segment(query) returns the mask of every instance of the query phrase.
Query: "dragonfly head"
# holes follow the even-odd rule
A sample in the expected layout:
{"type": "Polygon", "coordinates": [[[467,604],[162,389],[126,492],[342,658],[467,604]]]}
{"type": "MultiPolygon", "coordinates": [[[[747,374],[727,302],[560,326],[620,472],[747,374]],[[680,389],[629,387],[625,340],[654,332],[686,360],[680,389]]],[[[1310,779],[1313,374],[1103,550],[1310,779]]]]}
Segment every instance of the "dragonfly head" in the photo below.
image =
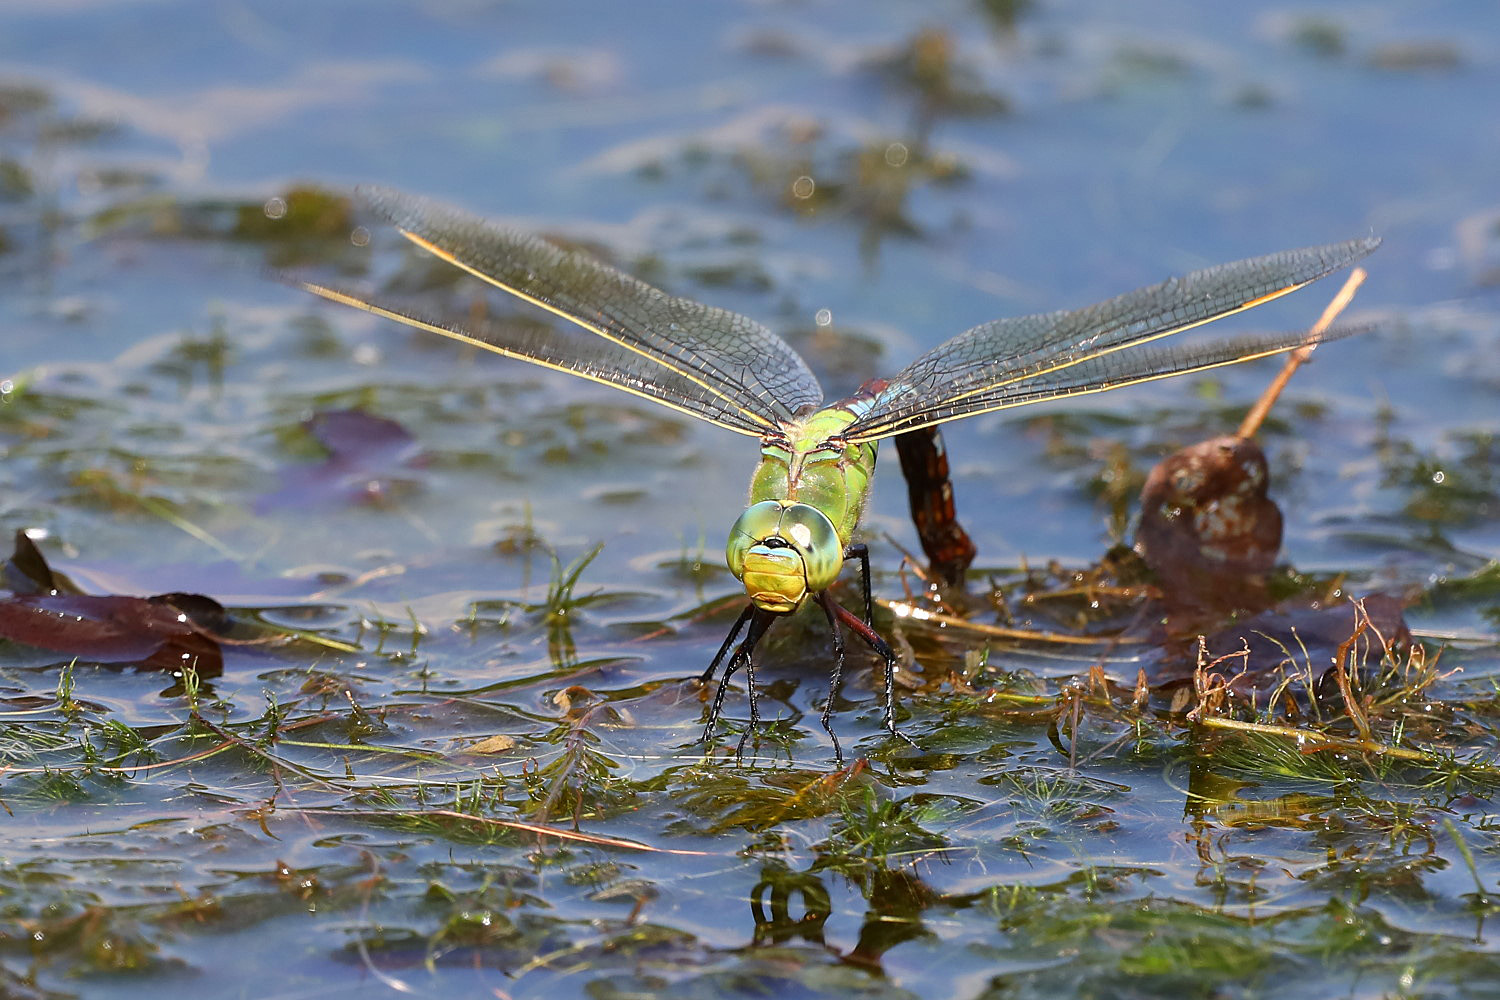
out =
{"type": "Polygon", "coordinates": [[[743,584],[755,607],[774,612],[791,612],[810,594],[822,591],[835,581],[843,562],[843,549],[832,521],[817,508],[804,504],[767,500],[753,504],[744,511],[731,530],[726,549],[728,567],[743,584]]]}

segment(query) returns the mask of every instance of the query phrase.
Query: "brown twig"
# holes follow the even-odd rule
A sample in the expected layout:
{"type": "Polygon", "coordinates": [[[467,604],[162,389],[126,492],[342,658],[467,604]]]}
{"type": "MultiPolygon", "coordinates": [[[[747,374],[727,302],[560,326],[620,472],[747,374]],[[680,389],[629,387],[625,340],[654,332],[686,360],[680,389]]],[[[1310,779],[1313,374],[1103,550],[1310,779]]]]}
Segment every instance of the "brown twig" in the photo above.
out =
{"type": "Polygon", "coordinates": [[[881,599],[875,602],[892,611],[898,618],[909,619],[916,622],[933,624],[993,637],[1059,644],[1096,646],[1106,642],[1117,643],[1144,643],[1146,639],[1137,637],[1117,637],[1085,636],[1051,631],[1019,629],[974,622],[949,615],[917,608],[908,603],[881,599]]]}
{"type": "Polygon", "coordinates": [[[1239,438],[1248,439],[1254,436],[1293,374],[1309,357],[1317,345],[1317,340],[1349,303],[1367,275],[1363,268],[1355,268],[1339,291],[1330,302],[1317,322],[1309,332],[1309,342],[1291,352],[1281,370],[1243,420],[1237,432],[1239,438]]]}
{"type": "Polygon", "coordinates": [[[1342,737],[1322,732],[1281,725],[1245,721],[1229,718],[1211,716],[1197,720],[1196,724],[1210,728],[1281,737],[1295,742],[1302,753],[1325,751],[1354,751],[1430,764],[1440,763],[1442,757],[1433,753],[1357,738],[1342,737]]]}

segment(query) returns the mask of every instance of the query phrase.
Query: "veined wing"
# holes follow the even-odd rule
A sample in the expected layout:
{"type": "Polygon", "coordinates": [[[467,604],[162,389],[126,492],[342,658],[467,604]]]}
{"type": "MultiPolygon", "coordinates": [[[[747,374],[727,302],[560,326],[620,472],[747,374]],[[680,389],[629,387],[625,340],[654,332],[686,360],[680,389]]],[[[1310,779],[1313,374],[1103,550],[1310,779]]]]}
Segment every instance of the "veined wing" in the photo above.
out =
{"type": "Polygon", "coordinates": [[[293,279],[297,286],[332,301],[362,309],[373,314],[507,356],[607,384],[737,432],[758,437],[767,429],[762,419],[753,419],[740,407],[697,381],[690,380],[649,358],[610,341],[600,339],[580,331],[496,320],[465,321],[462,325],[429,317],[411,308],[339,288],[293,279]]]}
{"type": "Polygon", "coordinates": [[[1270,347],[1281,339],[1237,343],[1252,353],[1241,359],[1224,357],[1223,345],[1181,351],[1148,353],[1134,361],[1115,354],[1273,300],[1368,255],[1380,244],[1378,237],[1279,253],[1208,268],[1076,310],[1004,319],[977,326],[923,355],[891,379],[866,412],[849,427],[844,437],[851,442],[869,441],[972,414],[1084,392],[1093,392],[1213,367],[1294,348],[1307,338],[1290,338],[1282,347],[1270,347]],[[1168,366],[1172,370],[1152,371],[1152,362],[1168,366]]]}
{"type": "MultiPolygon", "coordinates": [[[[511,230],[392,190],[361,188],[361,195],[418,246],[507,292],[550,311],[672,373],[676,377],[653,380],[654,390],[642,393],[673,406],[680,402],[667,388],[680,388],[683,381],[698,386],[693,398],[718,397],[724,413],[736,409],[748,422],[743,426],[718,419],[714,422],[753,434],[781,427],[822,402],[822,389],[802,358],[776,334],[747,317],[666,293],[582,254],[564,250],[529,234],[511,230]]],[[[594,351],[574,359],[559,358],[554,350],[550,360],[515,349],[513,355],[592,378],[601,375],[594,351]]],[[[503,354],[508,351],[484,338],[470,338],[503,354]]],[[[627,389],[624,379],[598,378],[627,389]]],[[[645,369],[636,364],[632,377],[641,378],[645,369]]],[[[617,363],[618,354],[610,351],[610,363],[617,363]]]]}
{"type": "MultiPolygon", "coordinates": [[[[1120,353],[1099,354],[1066,367],[1048,369],[1038,374],[1003,383],[988,391],[963,398],[951,406],[958,412],[946,412],[943,407],[927,407],[906,422],[898,422],[877,436],[885,437],[974,413],[987,412],[1073,396],[1096,393],[1185,374],[1250,361],[1363,332],[1362,327],[1340,327],[1314,337],[1305,332],[1275,335],[1240,337],[1199,346],[1179,348],[1144,346],[1120,353]]],[[[872,439],[868,431],[845,437],[856,442],[872,439]]]]}

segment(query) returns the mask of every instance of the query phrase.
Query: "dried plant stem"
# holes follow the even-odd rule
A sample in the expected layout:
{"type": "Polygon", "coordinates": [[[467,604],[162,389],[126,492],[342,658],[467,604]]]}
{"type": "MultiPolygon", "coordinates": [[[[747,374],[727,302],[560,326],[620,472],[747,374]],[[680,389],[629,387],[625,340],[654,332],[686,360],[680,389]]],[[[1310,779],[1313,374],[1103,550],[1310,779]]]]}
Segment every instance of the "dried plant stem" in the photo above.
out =
{"type": "Polygon", "coordinates": [[[1146,642],[1145,638],[1129,636],[1117,637],[1086,636],[1042,630],[1032,630],[1012,628],[968,621],[954,616],[915,608],[911,603],[878,599],[877,604],[885,607],[901,618],[909,618],[915,621],[940,625],[987,636],[1067,645],[1138,644],[1146,642]]]}
{"type": "Polygon", "coordinates": [[[1434,763],[1433,755],[1423,751],[1385,744],[1372,740],[1342,737],[1289,726],[1243,721],[1227,718],[1211,716],[1197,720],[1197,724],[1205,727],[1281,737],[1293,740],[1302,745],[1304,753],[1327,750],[1356,751],[1429,764],[1434,763]]]}
{"type": "Polygon", "coordinates": [[[1367,275],[1363,268],[1355,268],[1339,291],[1330,302],[1317,322],[1308,334],[1310,342],[1290,353],[1282,369],[1243,420],[1237,432],[1238,437],[1245,439],[1253,437],[1294,373],[1307,359],[1316,347],[1316,338],[1321,336],[1349,303],[1367,275]]]}

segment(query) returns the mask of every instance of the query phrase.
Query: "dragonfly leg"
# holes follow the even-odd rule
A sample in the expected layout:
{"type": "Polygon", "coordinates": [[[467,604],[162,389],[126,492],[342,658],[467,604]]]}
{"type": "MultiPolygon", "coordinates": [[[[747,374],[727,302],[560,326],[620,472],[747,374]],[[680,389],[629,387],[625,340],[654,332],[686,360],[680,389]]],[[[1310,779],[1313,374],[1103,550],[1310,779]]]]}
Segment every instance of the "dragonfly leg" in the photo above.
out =
{"type": "Polygon", "coordinates": [[[896,657],[890,645],[869,625],[847,609],[830,600],[829,606],[837,619],[847,625],[869,645],[884,661],[884,684],[885,692],[884,726],[889,733],[901,738],[914,747],[920,749],[916,743],[897,728],[895,722],[894,680],[896,657]]]}
{"type": "MultiPolygon", "coordinates": [[[[701,740],[706,742],[710,739],[720,717],[722,705],[730,678],[739,668],[742,662],[748,666],[747,675],[753,680],[750,694],[752,719],[758,719],[758,707],[755,700],[752,657],[753,650],[777,616],[775,613],[758,609],[751,606],[741,617],[732,630],[730,640],[726,640],[725,649],[748,617],[749,626],[744,638],[735,649],[728,662],[711,706],[709,715],[701,740]]],[[[714,665],[719,661],[717,656],[714,665]]]]}
{"type": "Polygon", "coordinates": [[[859,559],[861,571],[861,584],[865,606],[865,623],[873,627],[873,610],[869,556],[867,546],[863,543],[856,543],[848,546],[845,551],[844,560],[859,559]]]}
{"type": "Polygon", "coordinates": [[[816,594],[816,599],[826,614],[830,629],[834,658],[834,665],[827,702],[821,716],[821,724],[832,740],[837,765],[843,767],[843,757],[840,742],[831,725],[831,719],[835,702],[840,688],[845,660],[845,647],[843,635],[835,610],[837,606],[826,590],[816,594]]]}
{"type": "Polygon", "coordinates": [[[738,635],[740,631],[751,617],[755,609],[754,604],[746,606],[729,632],[709,666],[699,678],[700,683],[707,683],[711,678],[738,635]]]}
{"type": "Polygon", "coordinates": [[[743,657],[744,661],[749,707],[749,724],[743,732],[736,746],[736,758],[742,757],[746,740],[759,728],[760,716],[758,705],[758,697],[755,684],[754,661],[750,651],[746,650],[743,657]]]}

